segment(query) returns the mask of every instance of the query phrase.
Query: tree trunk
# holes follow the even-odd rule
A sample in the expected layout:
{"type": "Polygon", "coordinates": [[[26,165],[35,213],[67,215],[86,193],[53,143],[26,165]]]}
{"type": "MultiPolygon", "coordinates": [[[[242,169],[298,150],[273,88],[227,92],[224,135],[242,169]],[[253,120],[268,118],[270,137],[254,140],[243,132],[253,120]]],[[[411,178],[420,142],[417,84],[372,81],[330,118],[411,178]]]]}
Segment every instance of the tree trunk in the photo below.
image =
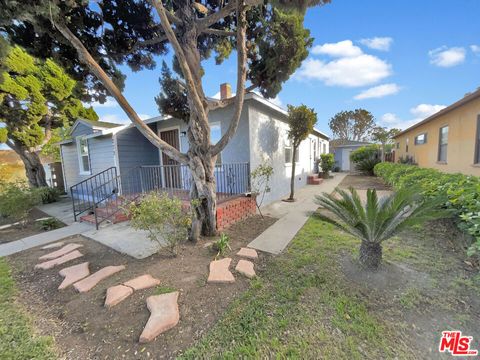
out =
{"type": "Polygon", "coordinates": [[[293,201],[294,199],[295,178],[296,163],[295,160],[297,149],[297,147],[293,146],[292,159],[292,170],[290,186],[290,195],[288,199],[293,201]]]}
{"type": "Polygon", "coordinates": [[[22,161],[26,172],[26,176],[29,183],[30,187],[35,188],[48,186],[46,179],[46,175],[42,164],[40,158],[36,152],[32,151],[25,147],[12,142],[11,146],[9,142],[7,145],[18,154],[22,161]]]}
{"type": "Polygon", "coordinates": [[[370,270],[374,270],[378,269],[382,259],[382,248],[380,244],[374,243],[362,242],[360,247],[360,251],[359,260],[362,266],[370,270]]]}

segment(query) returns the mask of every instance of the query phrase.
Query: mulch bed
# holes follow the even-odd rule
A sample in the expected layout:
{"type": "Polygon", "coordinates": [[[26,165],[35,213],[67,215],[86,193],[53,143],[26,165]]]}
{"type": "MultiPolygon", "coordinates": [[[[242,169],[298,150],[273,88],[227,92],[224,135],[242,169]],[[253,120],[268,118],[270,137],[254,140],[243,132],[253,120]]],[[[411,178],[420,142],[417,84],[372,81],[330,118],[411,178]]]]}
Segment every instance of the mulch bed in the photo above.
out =
{"type": "MultiPolygon", "coordinates": [[[[184,244],[179,250],[179,255],[174,258],[164,254],[158,254],[142,260],[136,260],[93,241],[79,236],[67,241],[84,244],[80,250],[85,256],[51,270],[33,270],[39,256],[48,252],[37,248],[9,257],[19,292],[19,301],[34,318],[35,326],[41,334],[54,336],[60,355],[69,359],[130,359],[149,358],[154,359],[173,358],[192,345],[214,325],[232,301],[248,288],[250,281],[233,270],[238,258],[235,253],[274,223],[276,219],[266,217],[254,216],[232,226],[225,232],[229,235],[231,250],[227,255],[233,258],[231,269],[236,279],[235,283],[227,285],[206,284],[209,263],[216,255],[206,244],[214,239],[204,238],[196,244],[184,244]],[[148,344],[138,344],[138,338],[149,316],[145,299],[161,289],[171,288],[179,291],[180,322],[176,327],[159,336],[156,340],[148,344]],[[62,279],[58,273],[61,268],[85,262],[89,261],[91,274],[106,265],[126,265],[126,269],[103,281],[86,294],[79,294],[71,287],[61,291],[56,290],[62,279]],[[158,278],[161,282],[158,288],[139,291],[111,309],[104,308],[105,291],[108,287],[146,273],[158,278]]],[[[257,274],[261,271],[268,256],[261,253],[255,263],[257,274]]]]}
{"type": "MultiPolygon", "coordinates": [[[[22,225],[17,225],[4,229],[0,229],[0,244],[18,240],[23,238],[41,233],[45,231],[40,226],[39,222],[35,222],[36,219],[45,218],[50,216],[37,208],[33,208],[30,212],[26,224],[22,225]]],[[[2,219],[0,225],[3,225],[16,222],[12,220],[2,219]]]]}

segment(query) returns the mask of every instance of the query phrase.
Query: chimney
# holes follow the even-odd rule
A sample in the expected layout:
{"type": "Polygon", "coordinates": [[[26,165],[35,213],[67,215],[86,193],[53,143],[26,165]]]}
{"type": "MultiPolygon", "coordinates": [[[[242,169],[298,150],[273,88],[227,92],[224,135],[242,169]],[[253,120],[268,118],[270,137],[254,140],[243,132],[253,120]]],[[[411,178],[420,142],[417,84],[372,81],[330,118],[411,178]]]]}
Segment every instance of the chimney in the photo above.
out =
{"type": "Polygon", "coordinates": [[[223,100],[232,97],[231,86],[229,83],[224,83],[220,85],[220,99],[223,100]]]}

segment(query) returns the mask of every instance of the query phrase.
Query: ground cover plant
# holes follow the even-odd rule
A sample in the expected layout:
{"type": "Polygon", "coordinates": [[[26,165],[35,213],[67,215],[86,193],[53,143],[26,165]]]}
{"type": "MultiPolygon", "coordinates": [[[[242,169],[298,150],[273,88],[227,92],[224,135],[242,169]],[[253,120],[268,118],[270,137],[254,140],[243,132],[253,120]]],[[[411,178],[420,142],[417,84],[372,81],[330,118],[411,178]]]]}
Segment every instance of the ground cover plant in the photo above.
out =
{"type": "Polygon", "coordinates": [[[468,255],[476,257],[478,262],[478,255],[480,252],[480,177],[458,174],[447,174],[433,169],[423,168],[411,165],[388,163],[382,163],[375,166],[375,174],[391,185],[396,189],[409,188],[417,188],[423,195],[428,197],[443,196],[445,200],[444,206],[453,210],[458,220],[459,227],[469,233],[474,239],[467,243],[468,249],[468,255]]]}

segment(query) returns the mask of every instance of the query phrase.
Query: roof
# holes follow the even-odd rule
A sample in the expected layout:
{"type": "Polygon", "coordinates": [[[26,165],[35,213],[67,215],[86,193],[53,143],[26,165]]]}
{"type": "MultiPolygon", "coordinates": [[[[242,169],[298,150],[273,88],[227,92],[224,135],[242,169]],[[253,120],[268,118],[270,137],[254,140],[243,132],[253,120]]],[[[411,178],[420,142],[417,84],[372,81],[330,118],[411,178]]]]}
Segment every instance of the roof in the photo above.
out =
{"type": "Polygon", "coordinates": [[[461,99],[443,109],[421,121],[413,125],[397,134],[392,138],[396,138],[410,131],[411,130],[420,126],[441,116],[446,114],[476,99],[480,98],[480,88],[470,94],[465,96],[461,99]]]}
{"type": "Polygon", "coordinates": [[[330,141],[330,146],[331,148],[344,147],[356,147],[368,145],[372,144],[371,142],[359,141],[350,140],[342,139],[335,139],[330,141]]]}
{"type": "Polygon", "coordinates": [[[315,128],[314,128],[312,132],[312,134],[313,134],[319,137],[323,138],[328,141],[329,140],[331,139],[325,134],[319,130],[315,128]]]}
{"type": "Polygon", "coordinates": [[[100,130],[117,128],[118,127],[122,126],[122,124],[100,121],[87,120],[87,119],[80,118],[75,121],[75,122],[70,130],[70,133],[72,133],[76,127],[80,124],[83,124],[92,128],[92,129],[96,129],[100,130]]]}

